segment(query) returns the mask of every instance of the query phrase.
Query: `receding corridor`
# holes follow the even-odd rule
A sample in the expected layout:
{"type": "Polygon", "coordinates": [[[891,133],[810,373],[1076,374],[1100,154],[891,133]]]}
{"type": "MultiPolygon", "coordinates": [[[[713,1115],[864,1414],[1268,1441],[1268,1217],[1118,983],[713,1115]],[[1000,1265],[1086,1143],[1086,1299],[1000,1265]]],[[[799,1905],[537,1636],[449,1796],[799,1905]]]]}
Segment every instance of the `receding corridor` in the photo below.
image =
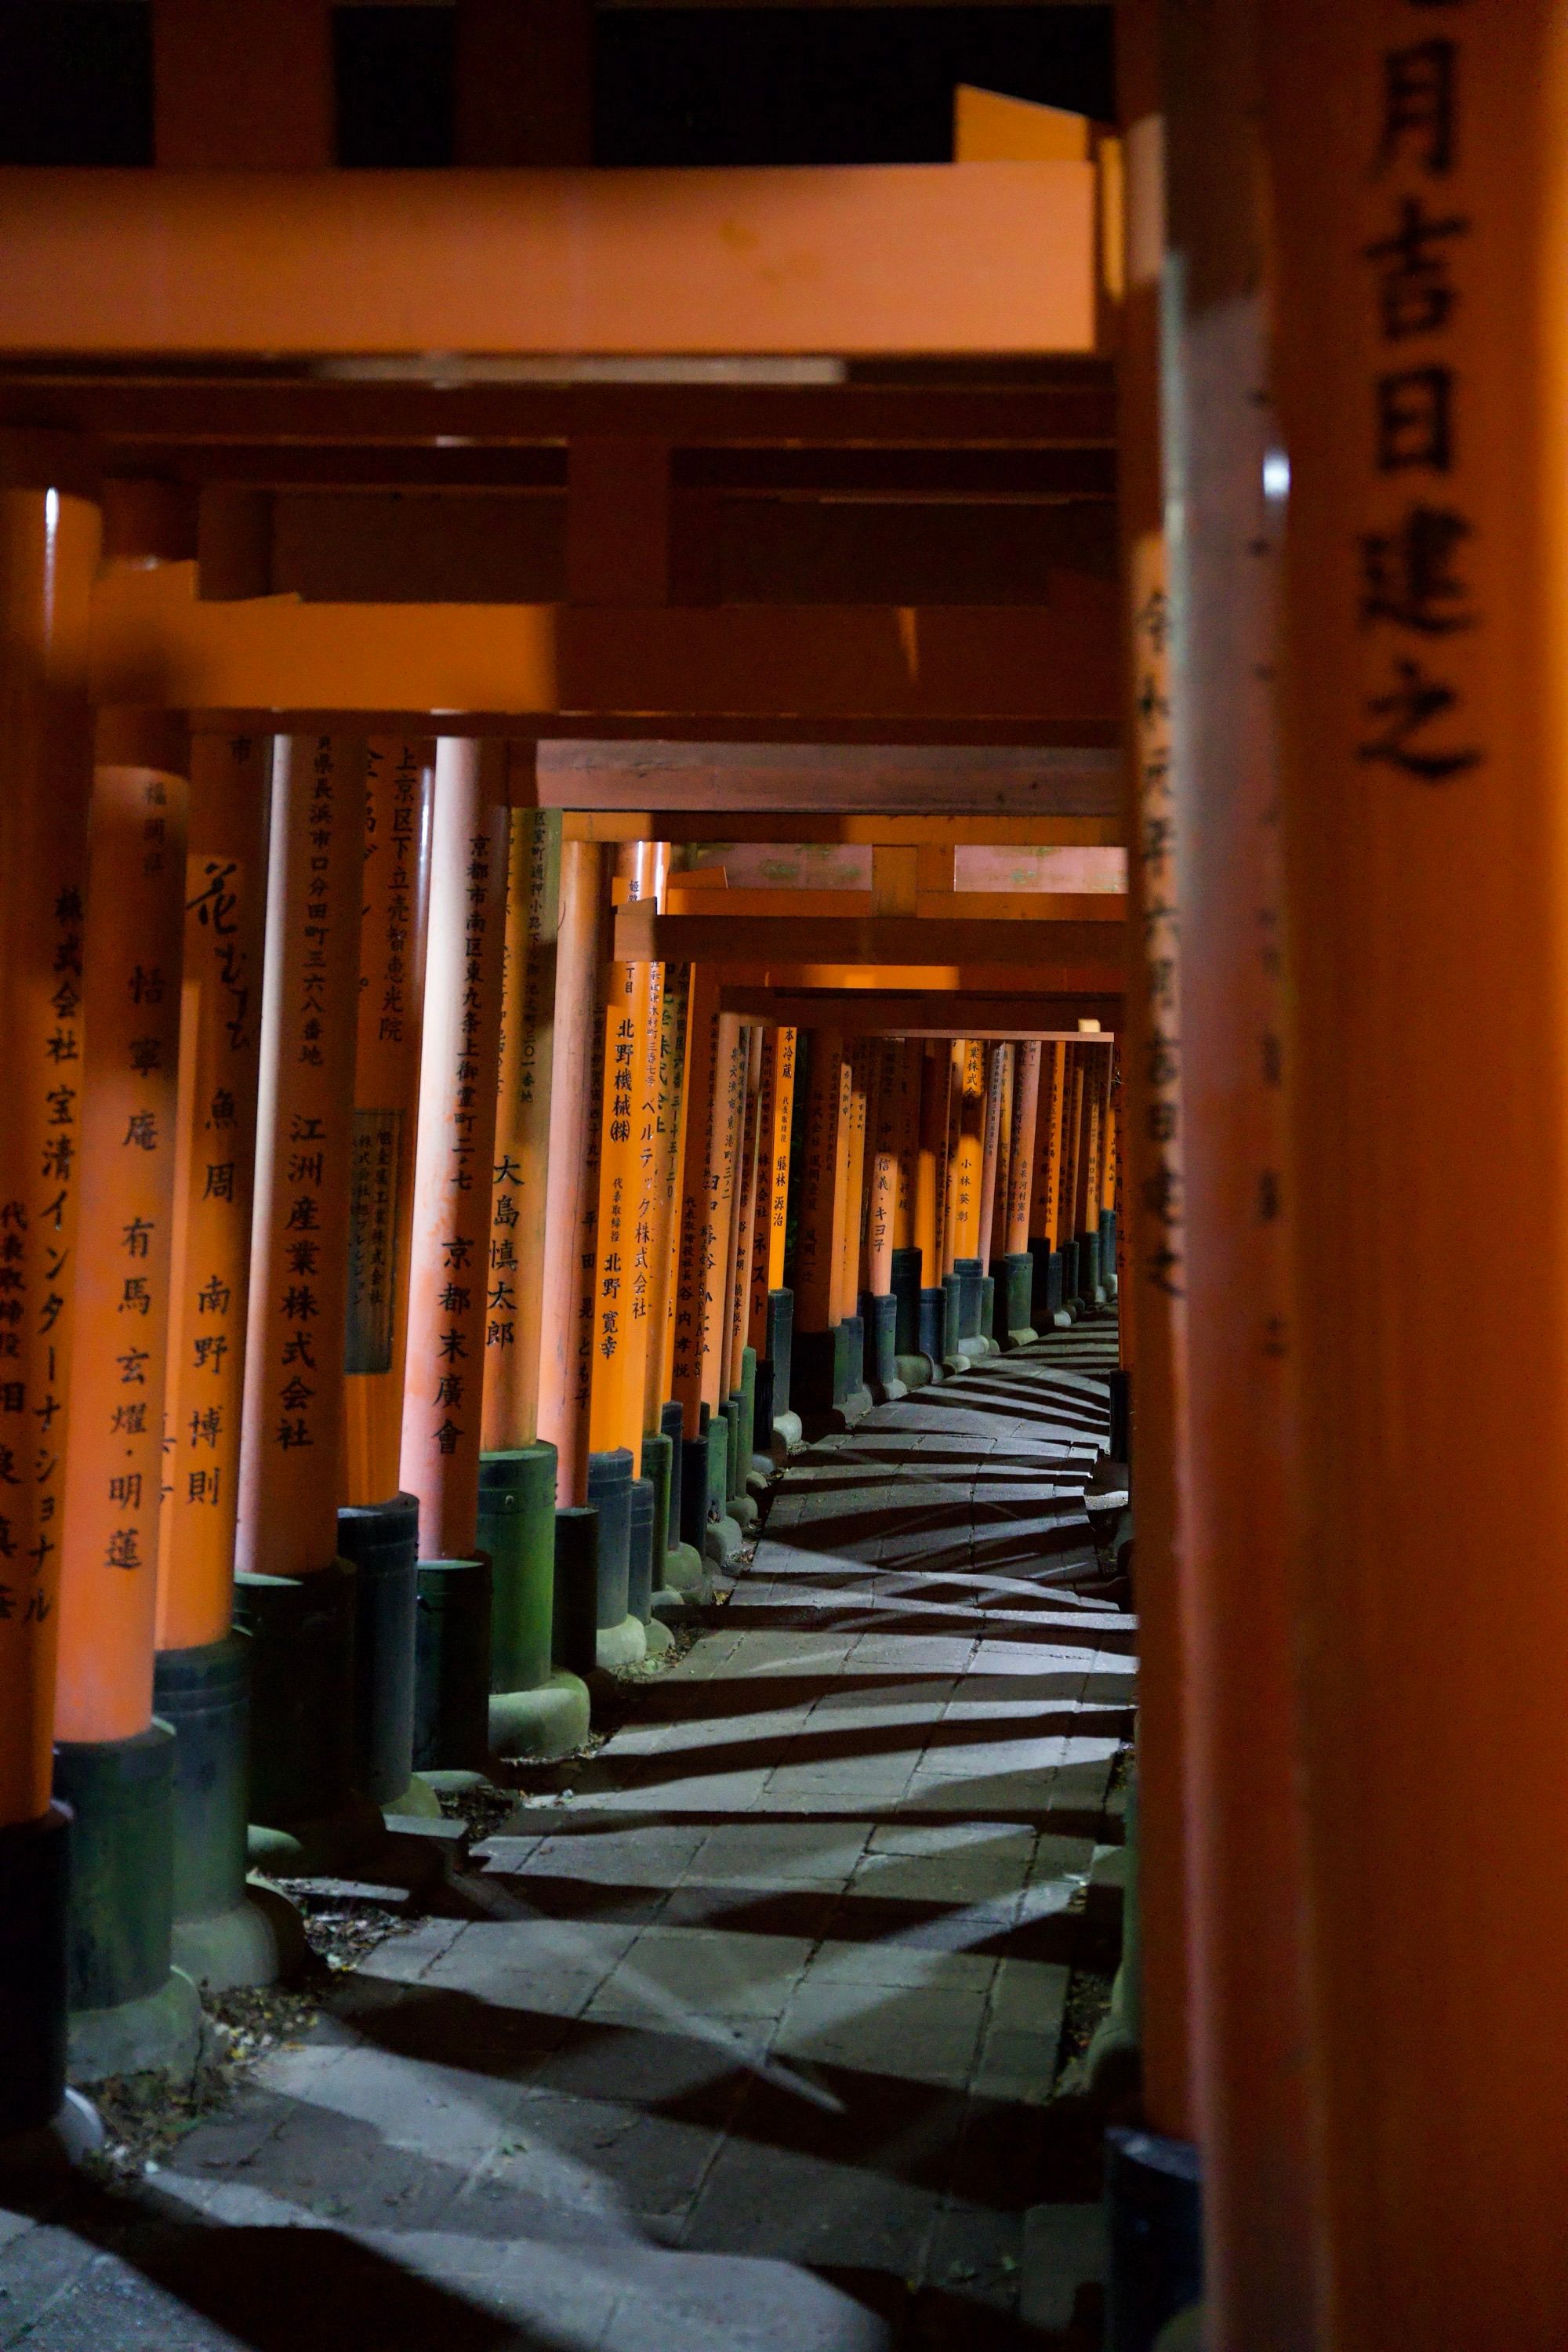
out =
{"type": "Polygon", "coordinates": [[[332,1984],[309,2038],[264,2060],[232,2106],[190,2131],[166,2166],[130,2191],[75,2187],[66,2207],[5,2221],[0,2345],[292,2352],[310,2326],[374,2352],[725,2347],[802,2352],[1056,2344],[1058,2334],[1018,2319],[1027,2209],[1057,2201],[1090,2239],[1095,2134],[1058,2097],[1075,1974],[1090,1988],[1115,1953],[1110,1887],[1088,1899],[1094,1856],[1121,1841],[1118,1760],[1131,1730],[1134,1622],[1105,1600],[1082,1489],[1104,1444],[1114,1325],[1090,1323],[889,1406],[796,1456],[776,1486],[757,1549],[678,1665],[636,1686],[622,1725],[561,1790],[525,1799],[427,1912],[332,1984]]]}

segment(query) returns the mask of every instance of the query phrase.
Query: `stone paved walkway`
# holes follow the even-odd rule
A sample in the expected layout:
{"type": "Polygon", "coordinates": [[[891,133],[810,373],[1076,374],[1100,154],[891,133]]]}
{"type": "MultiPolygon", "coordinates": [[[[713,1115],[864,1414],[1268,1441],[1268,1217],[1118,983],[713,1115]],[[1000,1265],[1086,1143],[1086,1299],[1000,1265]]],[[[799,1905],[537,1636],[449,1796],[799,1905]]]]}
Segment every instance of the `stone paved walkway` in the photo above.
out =
{"type": "Polygon", "coordinates": [[[1121,1836],[1109,1785],[1131,1724],[1132,1621],[1078,1588],[1096,1573],[1081,1489],[1104,1434],[1109,1335],[1093,1325],[873,1413],[855,1433],[799,1455],[777,1488],[757,1555],[687,1657],[640,1691],[628,1720],[563,1795],[526,1801],[476,1854],[456,1907],[386,1941],[347,1979],[305,2046],[270,2057],[228,2112],[198,2126],[133,2194],[86,2191],[53,2215],[0,2214],[0,2342],[70,2352],[302,2351],[427,2352],[889,2352],[895,2344],[982,2348],[1055,2343],[1016,2321],[1024,2208],[1055,2194],[1051,2095],[1071,1974],[1094,1927],[1084,1896],[1095,1847],[1121,1836]]]}

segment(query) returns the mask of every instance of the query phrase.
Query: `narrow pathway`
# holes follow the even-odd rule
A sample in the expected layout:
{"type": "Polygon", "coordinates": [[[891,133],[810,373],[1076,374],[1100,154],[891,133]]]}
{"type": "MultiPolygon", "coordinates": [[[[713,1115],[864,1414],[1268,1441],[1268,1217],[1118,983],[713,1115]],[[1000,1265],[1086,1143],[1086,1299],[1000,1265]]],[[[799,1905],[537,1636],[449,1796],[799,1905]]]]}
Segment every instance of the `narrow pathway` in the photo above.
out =
{"type": "Polygon", "coordinates": [[[561,1794],[524,1801],[458,1883],[459,1916],[426,1917],[343,1979],[304,2045],[268,2057],[229,2112],[199,2126],[132,2196],[95,2191],[52,2218],[0,2217],[0,2346],[295,2352],[317,2344],[366,2351],[852,2352],[1050,2344],[1016,2321],[1026,2206],[1055,2194],[1052,2109],[1074,1970],[1094,1956],[1085,1895],[1096,1846],[1120,1839],[1111,1785],[1131,1724],[1133,1622],[1089,1591],[1099,1571],[1081,1493],[1105,1431],[1110,1331],[1091,1325],[892,1406],[796,1458],[777,1487],[757,1554],[687,1656],[638,1692],[627,1721],[561,1794]]]}

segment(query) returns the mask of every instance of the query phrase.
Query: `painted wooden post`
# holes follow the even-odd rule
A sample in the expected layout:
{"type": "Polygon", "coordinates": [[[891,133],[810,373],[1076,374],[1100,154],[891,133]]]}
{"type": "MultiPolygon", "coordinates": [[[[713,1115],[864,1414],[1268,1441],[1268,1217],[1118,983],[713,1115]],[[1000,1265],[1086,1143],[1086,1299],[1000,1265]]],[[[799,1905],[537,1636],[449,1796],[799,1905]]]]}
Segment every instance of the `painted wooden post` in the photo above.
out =
{"type": "Polygon", "coordinates": [[[1005,1286],[1005,1307],[997,1320],[1004,1345],[1011,1349],[1030,1344],[1037,1335],[1033,1319],[1033,1262],[1029,1249],[1029,1216],[1035,1172],[1042,1051],[1039,1040],[1026,1039],[1016,1043],[1009,1127],[1006,1190],[997,1208],[1004,1220],[1002,1276],[1005,1286]]]}
{"type": "Polygon", "coordinates": [[[745,1064],[742,1108],[742,1131],[738,1144],[732,1275],[728,1308],[729,1354],[727,1397],[737,1422],[731,1493],[731,1510],[743,1528],[756,1524],[756,1507],[747,1483],[752,1472],[757,1360],[749,1336],[752,1259],[756,1249],[756,1230],[763,1139],[763,1066],[766,1034],[761,1025],[751,1025],[744,1031],[745,1064]]]}
{"type": "Polygon", "coordinates": [[[68,1826],[51,1790],[64,1467],[60,1443],[70,1399],[73,1264],[77,1237],[81,1148],[81,972],[93,732],[87,685],[89,596],[100,553],[101,516],[69,442],[0,435],[0,748],[7,778],[0,806],[0,1009],[6,1050],[5,1118],[0,1123],[0,1457],[6,1466],[0,1528],[0,1911],[9,1923],[0,1955],[0,2140],[51,2121],[65,2097],[68,1826]]]}
{"type": "Polygon", "coordinates": [[[976,1254],[981,1266],[978,1339],[986,1354],[998,1351],[994,1329],[995,1281],[992,1262],[996,1220],[998,1190],[1005,1187],[1007,1140],[1011,1111],[1011,1048],[1005,1042],[996,1041],[983,1049],[984,1098],[983,1146],[976,1254]]]}
{"type": "Polygon", "coordinates": [[[402,1440],[430,856],[435,744],[432,739],[371,739],[366,754],[364,874],[355,1067],[345,1376],[344,1500],[353,1507],[374,1507],[396,1493],[402,1440]]]}
{"type": "Polygon", "coordinates": [[[869,1130],[866,1150],[865,1275],[860,1307],[865,1326],[865,1381],[873,1402],[895,1401],[908,1392],[898,1369],[898,1300],[893,1288],[893,1263],[900,1172],[901,1042],[889,1038],[868,1041],[869,1130]]]}
{"type": "Polygon", "coordinates": [[[419,1623],[414,1740],[414,1762],[437,1769],[475,1769],[488,1755],[491,1582],[489,1561],[476,1552],[509,841],[505,743],[494,739],[440,738],[437,747],[408,1317],[408,1363],[402,1426],[401,1484],[418,1499],[419,1623]]]}
{"type": "Polygon", "coordinates": [[[560,917],[557,933],[555,1012],[551,1081],[542,1275],[541,1284],[541,1353],[538,1400],[538,1435],[557,1448],[557,1502],[577,1505],[586,1500],[586,1443],[576,1395],[577,1341],[582,1280],[580,1229],[590,1133],[596,1114],[593,1095],[599,908],[599,850],[595,844],[573,839],[562,846],[560,917]]]}
{"type": "Polygon", "coordinates": [[[775,1437],[787,1448],[801,1438],[799,1421],[791,1405],[795,1295],[784,1285],[791,1155],[798,1037],[794,1027],[777,1026],[766,1032],[763,1053],[763,1123],[759,1164],[758,1233],[753,1259],[750,1340],[758,1356],[757,1444],[760,1457],[771,1458],[775,1437]]]}
{"type": "Polygon", "coordinates": [[[985,1105],[984,1045],[980,1040],[961,1041],[954,1050],[955,1112],[951,1176],[952,1273],[960,1285],[958,1352],[970,1359],[990,1352],[981,1342],[980,1321],[982,1265],[979,1252],[985,1105]]]}
{"type": "Polygon", "coordinates": [[[75,1808],[70,1989],[78,2071],[91,2077],[100,2039],[144,2003],[158,2019],[138,2057],[152,2065],[180,2053],[193,2033],[190,1979],[173,1974],[174,1737],[153,1715],[158,1543],[174,1204],[189,756],[183,724],[126,712],[100,714],[89,829],[87,915],[80,988],[80,1060],[59,1065],[59,1088],[79,1089],[79,1219],[74,1257],[55,1295],[71,1280],[76,1347],[68,1411],[38,1419],[39,1459],[63,1460],[56,1788],[75,1808]]]}
{"type": "Polygon", "coordinates": [[[1064,1305],[1064,1279],[1058,1217],[1068,1086],[1068,1047],[1064,1041],[1053,1040],[1043,1045],[1036,1150],[1030,1212],[1030,1245],[1034,1266],[1033,1317],[1039,1328],[1048,1329],[1068,1319],[1064,1305]]]}
{"type": "Polygon", "coordinates": [[[894,1301],[893,1372],[907,1389],[924,1384],[931,1375],[930,1362],[921,1350],[921,1255],[916,1232],[922,1045],[919,1039],[892,1039],[891,1114],[894,1175],[891,1217],[891,1248],[889,1280],[894,1301]]]}
{"type": "MultiPolygon", "coordinates": [[[[517,808],[511,814],[509,840],[506,940],[489,1264],[483,1442],[486,1451],[513,1452],[537,1447],[548,1145],[551,1121],[556,940],[561,898],[561,822],[557,812],[517,808]]],[[[554,1458],[550,1458],[551,1500],[553,1508],[554,1458]]]]}
{"type": "Polygon", "coordinates": [[[840,1181],[843,1191],[837,1327],[839,1332],[835,1375],[835,1405],[854,1414],[868,1409],[870,1400],[865,1382],[865,1339],[860,1303],[864,1238],[870,1055],[869,1040],[858,1039],[849,1045],[844,1055],[844,1092],[842,1097],[840,1181]]]}
{"type": "MultiPolygon", "coordinates": [[[[348,1803],[353,1755],[353,1643],[355,1583],[338,1562],[337,1538],[360,921],[363,897],[364,743],[352,739],[300,735],[274,739],[255,1184],[237,1541],[237,1616],[252,1634],[251,1819],[278,1829],[342,1813],[348,1803]]],[[[279,1860],[300,1860],[291,1847],[279,1847],[279,1860]]]]}
{"type": "Polygon", "coordinates": [[[643,1448],[645,1460],[656,1437],[668,1441],[665,1557],[661,1580],[666,1589],[691,1590],[702,1582],[701,1553],[683,1529],[686,1425],[684,1409],[673,1394],[673,1352],[681,1188],[681,1149],[690,973],[689,965],[666,964],[659,1008],[654,1167],[649,1196],[649,1278],[643,1395],[643,1448]]]}
{"type": "Polygon", "coordinates": [[[165,1377],[153,1714],[174,1728],[174,1960],[205,1988],[271,1981],[300,1932],[277,1898],[247,1888],[248,1643],[232,1630],[261,1018],[271,739],[202,732],[193,740],[185,884],[168,1368],[165,1377]]]}
{"type": "Polygon", "coordinates": [[[814,1030],[809,1034],[806,1067],[807,1092],[795,1274],[795,1318],[793,1394],[804,1419],[817,1423],[832,1412],[834,1349],[842,1247],[842,1195],[838,1180],[845,1072],[842,1036],[835,1030],[814,1030]]]}
{"type": "Polygon", "coordinates": [[[1160,314],[1165,253],[1164,127],[1160,71],[1162,0],[1124,0],[1117,17],[1117,81],[1126,167],[1125,293],[1119,359],[1119,471],[1124,643],[1124,806],[1128,844],[1130,973],[1125,1003],[1128,1198],[1120,1233],[1128,1261],[1128,1285],[1121,1303],[1121,1356],[1130,1371],[1131,1460],[1141,1646],[1141,1698],[1136,1765],[1138,1831],[1119,2008],[1124,2046],[1137,2049],[1143,2116],[1154,2134],[1190,2146],[1197,2134],[1192,2081],[1187,1838],[1190,1817],[1185,1757],[1189,1695],[1180,1498],[1184,1477],[1186,1272],[1183,1223],[1179,899],[1173,785],[1170,631],[1161,437],[1160,314]]]}
{"type": "MultiPolygon", "coordinates": [[[[1568,2165],[1568,2053],[1557,2026],[1568,1889],[1557,1863],[1568,1778],[1568,1594],[1555,1562],[1568,1508],[1568,1192],[1563,1183],[1565,884],[1562,816],[1568,723],[1561,649],[1568,591],[1565,74],[1563,15],[1544,0],[1471,0],[1439,10],[1407,0],[1307,11],[1261,7],[1277,300],[1269,327],[1289,495],[1282,588],[1281,786],[1288,1153],[1280,1184],[1294,1276],[1287,1332],[1296,1434],[1294,1630],[1306,1812],[1318,2182],[1324,2206],[1324,2340],[1342,2352],[1445,2341],[1487,2352],[1544,2352],[1568,2336],[1568,2252],[1554,2210],[1568,2165]],[[1488,1217],[1485,1279],[1447,1280],[1448,1252],[1508,1171],[1508,1213],[1488,1217]],[[1455,1874],[1470,1884],[1508,1888],[1507,1904],[1477,1906],[1455,1874]]],[[[1211,348],[1227,332],[1216,277],[1211,348]]]]}

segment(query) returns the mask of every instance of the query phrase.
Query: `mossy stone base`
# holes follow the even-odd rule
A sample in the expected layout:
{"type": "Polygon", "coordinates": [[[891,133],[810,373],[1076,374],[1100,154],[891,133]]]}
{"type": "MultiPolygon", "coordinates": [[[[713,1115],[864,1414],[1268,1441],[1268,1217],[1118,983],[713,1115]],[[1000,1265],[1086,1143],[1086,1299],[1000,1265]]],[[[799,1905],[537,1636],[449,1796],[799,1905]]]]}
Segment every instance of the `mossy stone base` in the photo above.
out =
{"type": "Polygon", "coordinates": [[[490,1749],[500,1758],[552,1760],[568,1755],[582,1745],[589,1731],[590,1706],[588,1688],[577,1675],[557,1670],[542,1685],[528,1690],[490,1695],[489,1720],[490,1749]]]}
{"type": "Polygon", "coordinates": [[[651,1615],[645,1627],[647,1655],[649,1660],[658,1660],[668,1655],[673,1647],[673,1638],[668,1626],[656,1615],[651,1615]]]}
{"type": "Polygon", "coordinates": [[[743,1543],[742,1533],[737,1520],[726,1515],[709,1522],[704,1538],[704,1557],[727,1569],[738,1560],[743,1543]]]}
{"type": "Polygon", "coordinates": [[[647,1653],[647,1631],[640,1619],[628,1613],[617,1625],[598,1628],[596,1639],[596,1665],[602,1672],[621,1670],[641,1664],[647,1653]]]}
{"type": "Polygon", "coordinates": [[[279,1877],[356,1877],[372,1870],[386,1842],[387,1831],[381,1808],[369,1800],[353,1798],[335,1812],[293,1822],[286,1828],[252,1822],[247,1832],[247,1861],[250,1870],[279,1877]]]}
{"type": "Polygon", "coordinates": [[[382,1806],[383,1816],[391,1825],[398,1817],[430,1820],[442,1818],[439,1800],[426,1775],[414,1773],[400,1792],[382,1806]]]}
{"type": "Polygon", "coordinates": [[[174,1965],[204,1990],[211,1992],[289,1981],[305,1967],[309,1948],[298,1912],[280,1889],[262,1880],[249,1881],[241,1902],[211,1916],[175,1920],[172,1934],[174,1965]]]}
{"type": "Polygon", "coordinates": [[[701,1556],[692,1545],[683,1541],[671,1547],[665,1556],[663,1570],[665,1587],[680,1593],[698,1592],[706,1582],[701,1556]]]}
{"type": "Polygon", "coordinates": [[[205,2029],[199,1996],[191,1977],[172,1968],[163,1985],[154,1992],[107,2008],[71,2011],[68,2027],[68,2071],[74,2084],[88,2087],[113,2077],[157,2072],[178,2081],[192,2077],[201,2054],[205,2029]]]}

